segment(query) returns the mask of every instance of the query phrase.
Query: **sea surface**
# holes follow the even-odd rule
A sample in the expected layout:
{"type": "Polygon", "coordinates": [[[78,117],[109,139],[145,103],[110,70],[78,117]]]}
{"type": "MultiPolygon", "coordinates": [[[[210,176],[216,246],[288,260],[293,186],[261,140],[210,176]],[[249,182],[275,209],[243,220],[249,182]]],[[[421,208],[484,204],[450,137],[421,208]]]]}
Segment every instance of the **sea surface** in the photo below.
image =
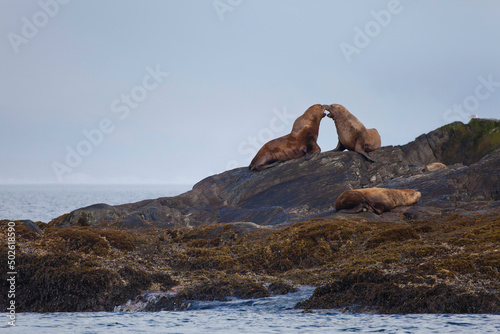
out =
{"type": "MultiPolygon", "coordinates": [[[[16,326],[9,325],[8,313],[0,313],[0,333],[33,333],[38,334],[51,333],[107,333],[111,334],[126,333],[253,333],[428,333],[500,333],[500,314],[470,315],[382,315],[369,313],[357,314],[342,313],[335,310],[317,310],[309,314],[292,308],[297,302],[307,299],[313,292],[313,287],[301,287],[297,293],[253,300],[232,299],[222,302],[193,302],[187,310],[168,312],[95,312],[73,313],[16,313],[16,326]]],[[[29,185],[16,186],[0,186],[0,219],[25,219],[48,222],[52,219],[78,208],[97,203],[122,204],[153,198],[176,195],[191,189],[191,186],[148,185],[144,186],[91,186],[29,185]]]]}
{"type": "Polygon", "coordinates": [[[3,320],[0,324],[0,331],[7,333],[29,333],[42,334],[65,333],[78,334],[105,333],[110,334],[133,333],[185,333],[189,334],[200,333],[206,334],[219,333],[235,334],[242,333],[256,334],[261,333],[283,333],[287,334],[302,333],[420,333],[424,334],[433,333],[439,334],[450,333],[500,333],[500,315],[382,315],[366,313],[362,314],[339,313],[333,310],[325,310],[308,313],[292,308],[296,303],[309,297],[313,292],[313,287],[303,287],[296,293],[280,296],[250,300],[234,299],[223,302],[194,302],[188,310],[164,312],[131,312],[45,313],[41,314],[29,313],[17,314],[15,328],[7,324],[7,314],[3,313],[3,320]]]}
{"type": "Polygon", "coordinates": [[[8,219],[12,220],[23,219],[46,222],[79,208],[98,203],[113,205],[137,202],[146,199],[153,199],[178,195],[191,189],[193,185],[0,185],[0,219],[8,219]]]}

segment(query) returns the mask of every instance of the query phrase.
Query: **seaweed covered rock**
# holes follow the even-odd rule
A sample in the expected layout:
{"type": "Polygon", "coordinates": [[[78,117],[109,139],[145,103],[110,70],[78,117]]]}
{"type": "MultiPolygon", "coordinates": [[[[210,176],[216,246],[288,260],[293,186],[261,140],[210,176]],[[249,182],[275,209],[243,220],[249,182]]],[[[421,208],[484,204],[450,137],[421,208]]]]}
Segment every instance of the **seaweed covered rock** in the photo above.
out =
{"type": "Polygon", "coordinates": [[[87,261],[77,256],[73,255],[53,255],[37,256],[23,255],[18,257],[16,296],[17,310],[21,312],[48,312],[110,310],[112,304],[120,299],[114,288],[119,284],[120,278],[118,274],[109,270],[102,268],[96,263],[92,261],[87,261]]]}
{"type": "Polygon", "coordinates": [[[198,285],[186,288],[179,295],[185,300],[224,300],[228,297],[235,297],[243,299],[252,299],[256,298],[269,297],[270,295],[269,291],[261,284],[252,279],[241,277],[237,275],[233,275],[225,278],[202,283],[198,285]]]}
{"type": "MultiPolygon", "coordinates": [[[[126,267],[120,270],[109,268],[98,261],[79,256],[72,252],[68,254],[31,255],[25,254],[17,255],[16,296],[16,311],[21,312],[71,312],[94,311],[112,311],[116,305],[123,303],[139,294],[154,283],[160,284],[163,288],[168,289],[176,283],[167,273],[151,273],[126,267]]],[[[0,285],[2,293],[8,290],[5,279],[0,285]]],[[[7,305],[0,305],[4,309],[7,305]]]]}
{"type": "MultiPolygon", "coordinates": [[[[220,224],[190,228],[137,230],[133,232],[116,230],[129,238],[134,246],[133,250],[114,248],[104,234],[112,230],[86,227],[46,228],[43,236],[20,240],[17,259],[19,289],[16,293],[20,311],[44,312],[59,311],[138,311],[187,310],[192,300],[224,300],[228,298],[259,298],[292,291],[295,285],[310,285],[319,287],[312,298],[297,306],[306,309],[331,308],[360,312],[371,310],[385,313],[464,312],[497,312],[500,287],[500,203],[493,201],[472,213],[467,211],[431,219],[408,219],[404,222],[372,221],[356,215],[346,219],[337,215],[294,223],[282,228],[256,228],[245,230],[234,224],[220,224]],[[68,244],[53,230],[66,230],[76,235],[88,232],[106,242],[107,252],[100,254],[84,243],[78,247],[74,240],[68,244]]],[[[8,286],[5,280],[0,284],[0,292],[6,294],[8,286]]],[[[7,224],[0,224],[0,237],[4,238],[7,224]]],[[[1,251],[6,252],[4,242],[1,251]]]]}
{"type": "Polygon", "coordinates": [[[270,284],[268,288],[269,292],[273,295],[284,295],[290,293],[296,292],[299,290],[290,284],[288,284],[282,281],[278,281],[270,284]]]}
{"type": "Polygon", "coordinates": [[[317,288],[308,300],[298,303],[294,308],[308,309],[312,308],[337,309],[352,312],[374,312],[394,314],[421,313],[500,313],[500,296],[499,292],[475,291],[456,285],[444,283],[438,283],[432,278],[425,280],[419,279],[410,274],[385,274],[378,270],[367,270],[362,272],[354,273],[342,277],[327,285],[317,288]]]}
{"type": "Polygon", "coordinates": [[[448,165],[459,163],[466,165],[470,165],[476,163],[484,156],[498,148],[500,144],[500,120],[490,119],[472,119],[467,125],[460,122],[456,122],[446,125],[427,134],[421,135],[412,142],[402,146],[402,149],[408,157],[408,161],[413,162],[427,164],[438,161],[448,165]]]}

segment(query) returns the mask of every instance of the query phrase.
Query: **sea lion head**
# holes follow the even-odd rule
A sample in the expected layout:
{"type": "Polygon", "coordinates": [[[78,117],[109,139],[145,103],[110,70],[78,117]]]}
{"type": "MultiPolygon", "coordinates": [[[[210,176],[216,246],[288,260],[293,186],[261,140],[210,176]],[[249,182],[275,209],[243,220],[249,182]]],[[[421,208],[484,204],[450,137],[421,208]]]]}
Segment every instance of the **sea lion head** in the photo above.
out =
{"type": "Polygon", "coordinates": [[[310,115],[311,115],[315,118],[319,117],[320,120],[326,116],[325,111],[325,109],[326,105],[316,104],[312,106],[305,112],[310,115]]]}
{"type": "Polygon", "coordinates": [[[326,116],[335,120],[336,116],[346,111],[346,108],[339,104],[333,104],[329,105],[325,105],[325,110],[329,111],[328,115],[326,116]]]}
{"type": "Polygon", "coordinates": [[[419,201],[421,197],[421,193],[418,191],[411,189],[403,189],[404,194],[407,196],[410,205],[411,202],[411,204],[415,203],[419,201]]]}

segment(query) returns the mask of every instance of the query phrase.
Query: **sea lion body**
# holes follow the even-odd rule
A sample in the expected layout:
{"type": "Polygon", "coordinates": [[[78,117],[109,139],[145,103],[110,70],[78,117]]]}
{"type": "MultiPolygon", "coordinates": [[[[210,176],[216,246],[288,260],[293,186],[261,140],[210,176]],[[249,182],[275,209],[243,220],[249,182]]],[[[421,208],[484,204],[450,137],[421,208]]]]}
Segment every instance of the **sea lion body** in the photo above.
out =
{"type": "Polygon", "coordinates": [[[333,119],[336,127],[339,141],[337,146],[333,151],[342,151],[346,149],[348,150],[357,152],[363,156],[368,160],[374,162],[366,153],[380,148],[381,144],[380,135],[376,129],[369,129],[367,130],[363,124],[343,106],[338,104],[333,104],[324,108],[329,111],[328,117],[333,119]]]}
{"type": "Polygon", "coordinates": [[[249,169],[259,171],[274,166],[275,163],[287,161],[305,156],[307,161],[311,158],[313,154],[321,152],[321,148],[317,144],[318,133],[321,119],[326,115],[324,112],[325,106],[317,104],[307,109],[304,114],[297,118],[294,123],[290,134],[274,139],[266,143],[258,152],[249,165],[249,169]]]}
{"type": "Polygon", "coordinates": [[[376,188],[365,188],[365,189],[346,190],[338,197],[335,203],[335,208],[337,211],[344,210],[349,213],[357,213],[363,211],[369,211],[380,215],[384,212],[390,211],[398,206],[405,206],[414,204],[420,199],[421,193],[412,189],[398,189],[376,188]]]}
{"type": "Polygon", "coordinates": [[[372,128],[373,129],[367,129],[365,141],[365,152],[369,152],[374,151],[380,148],[381,146],[381,139],[380,135],[376,129],[372,128]]]}
{"type": "Polygon", "coordinates": [[[427,165],[426,167],[428,171],[432,171],[448,167],[444,164],[439,162],[435,162],[427,165]]]}

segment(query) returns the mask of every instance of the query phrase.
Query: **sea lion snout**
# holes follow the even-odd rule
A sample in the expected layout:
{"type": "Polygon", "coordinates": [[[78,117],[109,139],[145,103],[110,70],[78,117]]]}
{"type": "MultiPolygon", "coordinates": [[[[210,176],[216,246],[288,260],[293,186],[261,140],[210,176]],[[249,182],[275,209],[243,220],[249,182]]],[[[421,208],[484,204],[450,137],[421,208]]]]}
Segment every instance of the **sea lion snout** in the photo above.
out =
{"type": "Polygon", "coordinates": [[[327,117],[334,119],[334,112],[338,109],[339,105],[333,104],[329,105],[325,105],[325,111],[328,111],[327,117]]]}
{"type": "Polygon", "coordinates": [[[417,191],[415,191],[414,195],[417,201],[420,200],[421,196],[421,192],[417,191]]]}
{"type": "Polygon", "coordinates": [[[327,105],[321,105],[321,109],[322,113],[321,117],[324,118],[326,115],[326,108],[329,106],[327,105]]]}

